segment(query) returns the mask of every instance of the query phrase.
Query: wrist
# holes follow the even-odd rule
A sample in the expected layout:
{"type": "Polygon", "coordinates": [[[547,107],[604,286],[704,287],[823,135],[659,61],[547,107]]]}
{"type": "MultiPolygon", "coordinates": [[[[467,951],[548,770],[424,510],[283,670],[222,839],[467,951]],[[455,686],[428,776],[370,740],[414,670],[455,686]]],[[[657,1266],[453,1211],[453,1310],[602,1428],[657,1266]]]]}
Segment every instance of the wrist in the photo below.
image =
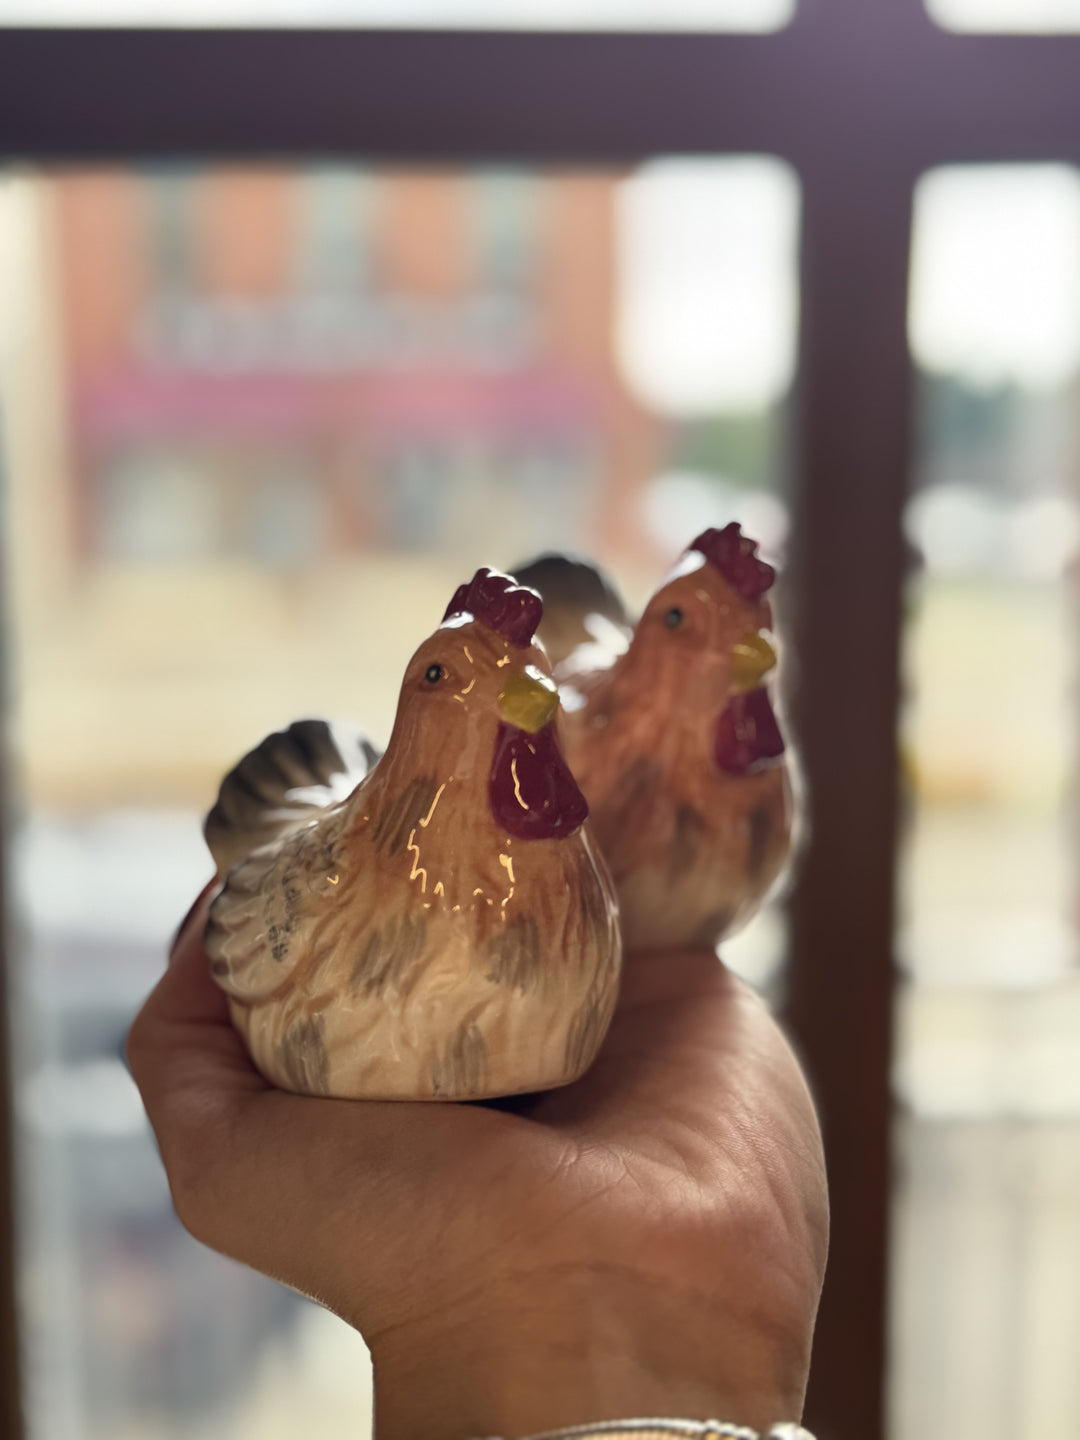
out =
{"type": "Polygon", "coordinates": [[[643,1284],[640,1277],[587,1271],[518,1288],[515,1304],[507,1306],[489,1289],[449,1315],[435,1311],[369,1339],[374,1367],[377,1440],[460,1440],[472,1436],[499,1435],[508,1440],[618,1416],[651,1415],[719,1416],[764,1432],[777,1421],[797,1419],[801,1413],[809,1346],[764,1328],[748,1303],[744,1308],[717,1294],[643,1284]]]}

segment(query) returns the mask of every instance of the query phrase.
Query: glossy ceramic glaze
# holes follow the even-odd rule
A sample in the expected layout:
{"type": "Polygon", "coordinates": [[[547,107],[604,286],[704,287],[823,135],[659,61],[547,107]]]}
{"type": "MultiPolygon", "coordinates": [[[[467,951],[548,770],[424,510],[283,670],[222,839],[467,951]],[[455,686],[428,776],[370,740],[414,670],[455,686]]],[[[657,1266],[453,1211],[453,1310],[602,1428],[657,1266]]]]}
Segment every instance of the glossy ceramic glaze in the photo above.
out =
{"type": "Polygon", "coordinates": [[[777,658],[769,637],[772,616],[767,594],[775,574],[758,556],[757,545],[733,525],[699,535],[652,598],[620,654],[608,653],[598,665],[596,645],[572,653],[558,670],[566,710],[563,732],[568,762],[589,803],[595,833],[617,887],[624,944],[628,949],[680,944],[712,944],[744,923],[760,904],[784,866],[790,843],[793,805],[783,742],[766,684],[777,658]]]}
{"type": "MultiPolygon", "coordinates": [[[[207,947],[215,977],[230,996],[235,1022],[262,1074],[283,1088],[304,1093],[369,1098],[474,1099],[548,1088],[574,1080],[590,1064],[607,1028],[616,994],[620,949],[613,890],[585,823],[588,808],[562,757],[556,733],[557,695],[546,654],[531,639],[541,614],[539,597],[496,572],[482,571],[455,594],[442,624],[415,654],[407,667],[390,745],[343,800],[331,797],[332,785],[293,789],[309,807],[325,791],[325,801],[230,869],[209,917],[207,947]]],[[[210,838],[216,855],[234,856],[236,841],[219,819],[210,838]]],[[[265,777],[267,741],[259,778],[269,806],[280,808],[280,795],[265,777]]],[[[215,814],[237,807],[227,778],[215,814]]]]}

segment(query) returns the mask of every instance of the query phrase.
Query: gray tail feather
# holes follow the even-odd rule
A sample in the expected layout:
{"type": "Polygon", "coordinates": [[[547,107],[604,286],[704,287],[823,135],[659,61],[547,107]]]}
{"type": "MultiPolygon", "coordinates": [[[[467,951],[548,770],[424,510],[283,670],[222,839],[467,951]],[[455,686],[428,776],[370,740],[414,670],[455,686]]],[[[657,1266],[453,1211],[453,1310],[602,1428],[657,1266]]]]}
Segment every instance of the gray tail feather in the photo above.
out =
{"type": "Polygon", "coordinates": [[[622,600],[612,581],[594,564],[581,556],[546,553],[510,571],[520,584],[534,588],[540,593],[544,604],[544,615],[539,632],[555,665],[559,664],[576,646],[596,638],[586,622],[590,615],[599,615],[621,630],[628,631],[631,623],[622,600]]]}
{"type": "Polygon", "coordinates": [[[320,811],[342,799],[369,773],[379,754],[359,732],[320,720],[299,720],[282,732],[272,733],[238,763],[223,779],[217,801],[205,820],[204,835],[222,877],[255,850],[308,823],[320,811]]]}

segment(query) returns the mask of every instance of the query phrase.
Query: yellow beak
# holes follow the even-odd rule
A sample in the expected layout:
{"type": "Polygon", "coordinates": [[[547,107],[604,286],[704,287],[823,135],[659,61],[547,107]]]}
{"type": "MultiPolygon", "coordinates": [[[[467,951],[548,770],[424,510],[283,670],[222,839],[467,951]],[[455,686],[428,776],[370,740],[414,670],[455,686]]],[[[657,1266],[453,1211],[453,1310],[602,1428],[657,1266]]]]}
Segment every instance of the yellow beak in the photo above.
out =
{"type": "Polygon", "coordinates": [[[499,714],[505,722],[529,733],[536,733],[552,720],[558,708],[558,691],[554,681],[530,665],[510,676],[505,687],[499,696],[499,714]]]}
{"type": "Polygon", "coordinates": [[[777,656],[769,641],[758,631],[745,636],[733,646],[730,673],[732,690],[738,692],[753,690],[761,684],[764,677],[777,663],[777,656]]]}

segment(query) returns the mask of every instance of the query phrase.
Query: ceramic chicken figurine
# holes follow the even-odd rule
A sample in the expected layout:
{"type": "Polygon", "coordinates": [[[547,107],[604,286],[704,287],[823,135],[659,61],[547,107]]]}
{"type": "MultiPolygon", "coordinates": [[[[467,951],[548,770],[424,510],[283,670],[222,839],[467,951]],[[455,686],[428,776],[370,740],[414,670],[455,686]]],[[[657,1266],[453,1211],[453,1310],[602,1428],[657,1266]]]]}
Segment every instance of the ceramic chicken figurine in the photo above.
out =
{"type": "Polygon", "coordinates": [[[391,740],[381,759],[361,740],[308,720],[268,739],[227,776],[205,832],[225,885],[212,906],[205,938],[214,977],[230,997],[232,1016],[259,1070],[275,1084],[295,1092],[346,1097],[466,1100],[544,1089],[572,1081],[589,1066],[603,1038],[614,1005],[621,952],[612,887],[586,825],[587,805],[560,753],[555,727],[558,699],[546,654],[532,639],[542,612],[539,596],[500,573],[482,570],[455,593],[440,628],[418,649],[406,670],[391,740]]]}
{"type": "Polygon", "coordinates": [[[714,943],[747,921],[778,876],[789,851],[793,807],[783,741],[763,679],[777,660],[767,635],[773,617],[767,596],[775,571],[757,556],[757,546],[733,524],[700,534],[653,596],[634,630],[620,627],[614,610],[580,616],[579,630],[592,638],[564,656],[563,637],[574,630],[564,612],[573,610],[574,597],[603,593],[581,573],[592,567],[547,555],[518,572],[563,619],[553,642],[564,709],[563,734],[567,759],[590,805],[594,832],[616,882],[625,948],[714,943]]]}

